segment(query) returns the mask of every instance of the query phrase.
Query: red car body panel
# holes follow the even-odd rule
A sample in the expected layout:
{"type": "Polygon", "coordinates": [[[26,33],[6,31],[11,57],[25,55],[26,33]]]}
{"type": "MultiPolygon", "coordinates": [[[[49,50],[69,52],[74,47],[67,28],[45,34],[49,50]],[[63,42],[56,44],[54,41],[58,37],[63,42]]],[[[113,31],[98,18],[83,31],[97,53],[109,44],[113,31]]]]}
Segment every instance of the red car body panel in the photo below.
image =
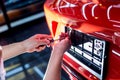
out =
{"type": "MultiPolygon", "coordinates": [[[[120,1],[118,0],[114,1],[110,0],[72,0],[47,0],[45,4],[44,5],[44,9],[46,17],[47,22],[50,30],[53,37],[57,39],[59,37],[60,33],[65,31],[64,28],[66,26],[84,33],[90,35],[94,36],[100,39],[107,41],[109,44],[109,48],[107,52],[108,57],[107,62],[106,74],[104,78],[106,80],[120,80],[120,14],[120,1]]],[[[70,66],[87,79],[90,80],[97,80],[100,79],[87,70],[83,68],[80,64],[76,63],[75,61],[65,54],[63,60],[70,66]]],[[[73,79],[71,80],[75,80],[77,79],[73,79]]]]}

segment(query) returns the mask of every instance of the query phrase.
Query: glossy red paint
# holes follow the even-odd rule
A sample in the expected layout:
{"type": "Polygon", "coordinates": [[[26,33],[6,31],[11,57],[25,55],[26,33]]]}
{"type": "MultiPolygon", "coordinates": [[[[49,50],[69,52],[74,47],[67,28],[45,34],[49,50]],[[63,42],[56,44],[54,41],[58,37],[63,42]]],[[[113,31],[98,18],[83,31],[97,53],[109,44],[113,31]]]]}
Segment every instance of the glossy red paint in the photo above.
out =
{"type": "Polygon", "coordinates": [[[73,80],[79,80],[74,76],[63,66],[61,67],[66,71],[69,76],[70,79],[73,80]]]}
{"type": "MultiPolygon", "coordinates": [[[[74,69],[79,73],[85,77],[86,79],[91,80],[99,80],[99,79],[86,70],[81,66],[71,59],[65,54],[63,60],[67,63],[74,69]]],[[[72,80],[72,79],[71,78],[71,80],[72,80]]]]}
{"type": "Polygon", "coordinates": [[[59,22],[53,21],[52,22],[52,28],[53,36],[55,36],[56,31],[58,23],[59,22]]]}
{"type": "MultiPolygon", "coordinates": [[[[64,28],[65,26],[70,27],[76,30],[80,31],[84,33],[89,34],[101,39],[105,40],[109,42],[109,46],[108,53],[107,52],[108,58],[107,71],[105,76],[105,80],[120,80],[120,67],[119,69],[120,63],[120,14],[120,1],[118,0],[113,1],[113,0],[74,0],[47,0],[44,6],[45,13],[47,22],[52,35],[53,35],[54,38],[57,38],[61,32],[64,32],[64,28]]],[[[71,67],[81,74],[86,78],[90,80],[97,80],[98,78],[86,70],[80,65],[78,64],[69,57],[66,55],[65,54],[63,60],[68,63],[71,67]]]]}

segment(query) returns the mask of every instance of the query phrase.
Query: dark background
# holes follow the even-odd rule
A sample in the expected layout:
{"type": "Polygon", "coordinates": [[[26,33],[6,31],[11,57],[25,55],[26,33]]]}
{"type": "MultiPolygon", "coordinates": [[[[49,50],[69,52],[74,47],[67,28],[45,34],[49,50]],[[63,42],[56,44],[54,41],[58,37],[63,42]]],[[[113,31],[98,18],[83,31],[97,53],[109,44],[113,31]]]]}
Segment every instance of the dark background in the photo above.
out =
{"type": "MultiPolygon", "coordinates": [[[[44,74],[47,66],[47,62],[48,62],[51,50],[51,48],[47,48],[41,52],[27,53],[24,54],[8,60],[6,61],[5,62],[5,67],[7,71],[7,76],[6,74],[7,80],[42,80],[43,76],[42,74],[44,74]],[[29,67],[25,67],[28,65],[29,65],[29,67]],[[36,68],[38,69],[36,72],[36,68]],[[23,70],[18,70],[21,69],[23,70]]],[[[46,18],[43,18],[36,20],[29,23],[27,23],[18,27],[15,28],[9,31],[2,33],[1,32],[0,39],[0,44],[3,45],[11,44],[12,43],[21,41],[26,39],[36,34],[50,34],[50,33],[47,26],[45,19],[46,18]]]]}
{"type": "MultiPolygon", "coordinates": [[[[43,6],[45,0],[9,0],[1,0],[0,5],[0,18],[1,24],[0,22],[0,27],[7,26],[8,28],[9,29],[0,32],[0,45],[6,45],[17,42],[22,41],[36,34],[50,34],[50,32],[47,25],[45,18],[45,16],[38,16],[38,18],[34,18],[33,14],[34,15],[35,15],[39,14],[44,13],[43,6]],[[12,23],[15,22],[19,21],[19,20],[23,22],[20,24],[16,24],[16,26],[12,26],[12,23]],[[26,22],[24,22],[25,19],[30,17],[33,16],[31,20],[29,20],[26,22]]],[[[51,51],[51,47],[46,47],[46,49],[40,52],[26,53],[13,58],[8,60],[4,62],[6,71],[6,80],[42,80],[45,72],[50,55],[51,51]]]]}

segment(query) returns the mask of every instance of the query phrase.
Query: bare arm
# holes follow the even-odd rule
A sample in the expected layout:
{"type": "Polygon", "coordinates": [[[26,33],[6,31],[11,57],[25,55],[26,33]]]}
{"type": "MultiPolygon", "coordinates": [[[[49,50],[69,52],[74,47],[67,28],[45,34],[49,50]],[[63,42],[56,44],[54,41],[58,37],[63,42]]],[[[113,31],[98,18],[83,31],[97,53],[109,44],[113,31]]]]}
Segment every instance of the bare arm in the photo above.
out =
{"type": "Polygon", "coordinates": [[[6,60],[10,58],[14,57],[21,54],[25,52],[25,50],[21,43],[22,42],[17,42],[19,43],[15,43],[8,45],[2,47],[2,56],[4,60],[6,60]]]}
{"type": "Polygon", "coordinates": [[[62,62],[63,54],[70,46],[70,42],[68,38],[64,38],[66,39],[60,41],[60,42],[55,45],[50,58],[46,72],[43,80],[61,80],[61,66],[62,62]]]}
{"type": "Polygon", "coordinates": [[[42,50],[46,47],[45,46],[39,47],[41,45],[45,45],[50,44],[49,38],[51,38],[51,36],[42,34],[39,34],[35,35],[26,40],[19,42],[4,46],[2,46],[2,56],[4,60],[7,60],[8,59],[16,56],[26,52],[41,51],[42,50]]]}

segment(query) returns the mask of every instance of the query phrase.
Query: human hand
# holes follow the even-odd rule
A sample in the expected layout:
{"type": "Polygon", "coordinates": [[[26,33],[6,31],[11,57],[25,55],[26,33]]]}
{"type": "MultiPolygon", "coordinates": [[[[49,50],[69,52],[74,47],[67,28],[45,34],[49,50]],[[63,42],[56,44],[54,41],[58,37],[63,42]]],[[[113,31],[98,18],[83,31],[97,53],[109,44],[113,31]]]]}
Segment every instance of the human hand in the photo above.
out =
{"type": "Polygon", "coordinates": [[[49,45],[50,44],[50,40],[53,38],[49,35],[43,34],[37,34],[21,42],[25,50],[25,52],[32,52],[37,51],[38,52],[43,50],[44,48],[45,50],[46,45],[49,45]]]}
{"type": "Polygon", "coordinates": [[[61,33],[60,38],[60,40],[55,44],[53,48],[53,52],[56,54],[60,54],[63,55],[63,53],[69,49],[71,45],[71,42],[67,33],[61,33]]]}

